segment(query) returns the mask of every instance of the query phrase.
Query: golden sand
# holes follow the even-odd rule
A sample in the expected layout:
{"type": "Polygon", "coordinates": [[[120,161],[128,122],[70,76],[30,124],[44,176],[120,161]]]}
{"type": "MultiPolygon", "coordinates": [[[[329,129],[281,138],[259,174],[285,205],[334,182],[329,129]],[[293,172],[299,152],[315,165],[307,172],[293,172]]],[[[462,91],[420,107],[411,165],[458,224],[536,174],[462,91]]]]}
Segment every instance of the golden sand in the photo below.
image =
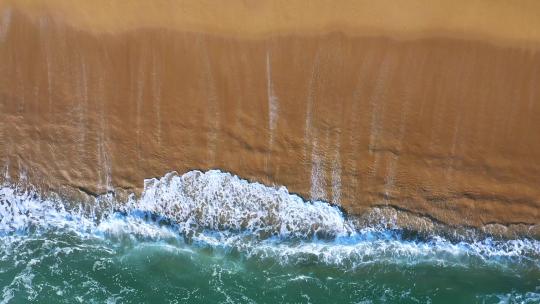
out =
{"type": "Polygon", "coordinates": [[[83,1],[61,0],[4,0],[0,5],[9,8],[20,9],[35,18],[50,14],[75,27],[94,32],[112,32],[127,31],[142,28],[166,28],[189,32],[198,32],[261,37],[277,33],[282,34],[286,33],[317,34],[338,31],[354,35],[386,35],[397,39],[408,38],[415,39],[442,35],[473,39],[488,39],[495,43],[537,43],[540,39],[540,2],[533,0],[506,1],[500,0],[473,1],[467,0],[410,0],[404,1],[382,0],[375,1],[367,0],[312,0],[308,1],[282,0],[267,1],[247,0],[214,1],[208,0],[152,0],[105,0],[83,1]]]}
{"type": "Polygon", "coordinates": [[[11,179],[24,174],[33,182],[55,189],[66,187],[99,194],[114,188],[140,191],[143,178],[161,176],[168,171],[218,168],[267,184],[283,185],[307,198],[322,199],[342,205],[349,212],[359,215],[376,206],[388,206],[448,224],[478,226],[493,224],[525,226],[539,224],[540,206],[540,54],[534,43],[540,40],[540,1],[104,1],[2,1],[0,31],[0,168],[7,168],[11,179]]]}

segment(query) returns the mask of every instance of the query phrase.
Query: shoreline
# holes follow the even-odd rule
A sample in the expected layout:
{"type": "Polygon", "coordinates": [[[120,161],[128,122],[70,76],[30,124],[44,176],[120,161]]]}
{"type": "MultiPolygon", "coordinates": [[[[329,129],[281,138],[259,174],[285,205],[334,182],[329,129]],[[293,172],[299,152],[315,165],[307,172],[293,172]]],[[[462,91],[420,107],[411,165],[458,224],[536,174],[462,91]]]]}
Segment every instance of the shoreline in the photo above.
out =
{"type": "Polygon", "coordinates": [[[149,176],[161,176],[170,170],[183,171],[218,168],[267,185],[285,185],[293,192],[312,200],[322,200],[343,206],[349,214],[362,215],[374,207],[387,205],[455,226],[510,225],[529,224],[538,226],[540,199],[540,166],[540,146],[532,130],[539,129],[536,80],[540,80],[540,52],[533,48],[497,46],[498,40],[487,42],[465,39],[472,31],[464,32],[461,40],[436,37],[414,40],[356,36],[336,32],[311,36],[302,34],[255,39],[154,28],[97,34],[69,26],[63,19],[30,20],[24,13],[3,10],[0,37],[0,168],[7,168],[14,179],[26,173],[29,182],[57,190],[67,186],[89,193],[105,193],[113,188],[141,193],[140,181],[149,176]]]}
{"type": "MultiPolygon", "coordinates": [[[[378,205],[372,207],[362,214],[350,214],[343,207],[324,201],[317,201],[338,209],[344,218],[354,224],[354,228],[359,231],[369,229],[395,231],[409,235],[413,235],[420,239],[427,239],[431,237],[442,237],[453,242],[472,242],[492,238],[496,240],[514,240],[525,239],[540,240],[540,225],[528,224],[521,223],[504,225],[495,223],[478,226],[450,225],[429,216],[415,213],[392,205],[386,205],[382,202],[378,205]]],[[[79,207],[100,217],[102,213],[106,213],[112,210],[122,210],[125,206],[141,200],[144,193],[140,194],[124,189],[114,189],[102,194],[90,193],[83,189],[77,189],[66,186],[55,189],[43,189],[25,181],[13,182],[0,177],[0,187],[12,189],[18,194],[26,193],[35,199],[51,201],[59,204],[68,210],[75,210],[79,207]]],[[[145,179],[143,184],[146,186],[183,176],[173,171],[160,177],[145,179]]],[[[269,186],[256,181],[251,181],[233,174],[233,178],[238,178],[249,186],[255,185],[262,186],[269,191],[274,191],[286,186],[269,186]]],[[[297,193],[293,193],[286,191],[293,197],[298,197],[304,204],[311,205],[316,202],[307,200],[297,193]]],[[[184,174],[191,174],[198,172],[205,174],[214,171],[226,174],[232,174],[218,170],[202,171],[194,170],[184,174]]],[[[174,220],[168,219],[167,221],[174,224],[174,220]]],[[[178,191],[171,188],[170,191],[178,191]]],[[[155,214],[159,217],[164,215],[155,214]]]]}

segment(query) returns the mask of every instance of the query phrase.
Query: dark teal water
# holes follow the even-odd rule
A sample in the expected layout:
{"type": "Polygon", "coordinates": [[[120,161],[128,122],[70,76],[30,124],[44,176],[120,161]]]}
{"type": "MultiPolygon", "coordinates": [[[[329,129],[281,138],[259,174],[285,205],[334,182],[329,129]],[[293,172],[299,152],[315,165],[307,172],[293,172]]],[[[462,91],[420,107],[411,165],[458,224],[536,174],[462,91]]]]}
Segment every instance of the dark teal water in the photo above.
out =
{"type": "Polygon", "coordinates": [[[17,193],[11,186],[0,189],[0,303],[540,303],[540,242],[526,239],[498,241],[490,238],[464,241],[450,240],[436,236],[415,236],[396,229],[356,227],[345,218],[338,209],[323,203],[304,202],[286,193],[285,189],[268,189],[261,185],[249,183],[219,172],[194,176],[174,177],[148,183],[142,199],[133,201],[120,211],[109,203],[98,203],[99,214],[85,210],[68,210],[63,203],[44,200],[31,193],[17,193]]]}

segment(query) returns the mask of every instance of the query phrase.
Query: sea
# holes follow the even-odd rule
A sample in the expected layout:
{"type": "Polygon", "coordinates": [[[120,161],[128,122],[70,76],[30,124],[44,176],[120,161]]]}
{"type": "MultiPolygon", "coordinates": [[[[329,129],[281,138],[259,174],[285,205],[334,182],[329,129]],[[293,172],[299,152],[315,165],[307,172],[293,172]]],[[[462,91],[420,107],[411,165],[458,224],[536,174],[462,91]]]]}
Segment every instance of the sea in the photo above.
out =
{"type": "Polygon", "coordinates": [[[191,171],[182,175],[172,172],[158,179],[147,179],[140,197],[132,196],[121,202],[111,193],[95,198],[93,203],[78,204],[52,195],[45,197],[30,188],[7,182],[0,187],[0,303],[363,303],[540,303],[540,241],[532,238],[503,239],[487,235],[451,236],[407,231],[389,222],[371,225],[361,225],[337,206],[321,201],[307,201],[283,187],[272,187],[248,181],[227,172],[212,170],[207,172],[191,171]]]}

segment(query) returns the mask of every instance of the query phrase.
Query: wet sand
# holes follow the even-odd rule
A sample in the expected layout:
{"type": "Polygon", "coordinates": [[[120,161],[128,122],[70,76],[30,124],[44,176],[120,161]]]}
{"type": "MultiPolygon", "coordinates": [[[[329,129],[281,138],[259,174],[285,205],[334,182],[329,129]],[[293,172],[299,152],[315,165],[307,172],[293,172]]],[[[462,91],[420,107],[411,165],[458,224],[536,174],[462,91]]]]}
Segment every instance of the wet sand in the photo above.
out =
{"type": "Polygon", "coordinates": [[[361,215],[375,207],[387,207],[444,224],[479,227],[500,224],[522,232],[540,223],[540,100],[539,3],[521,0],[511,6],[502,1],[450,2],[434,6],[430,2],[412,1],[396,6],[389,2],[345,2],[339,7],[329,1],[268,2],[238,1],[219,6],[215,2],[123,1],[79,2],[57,0],[53,1],[8,1],[0,6],[0,166],[11,181],[26,178],[30,183],[53,189],[71,189],[94,195],[115,189],[140,192],[144,178],[161,176],[167,172],[217,168],[270,185],[283,185],[307,199],[320,199],[339,204],[351,214],[361,215]]]}

